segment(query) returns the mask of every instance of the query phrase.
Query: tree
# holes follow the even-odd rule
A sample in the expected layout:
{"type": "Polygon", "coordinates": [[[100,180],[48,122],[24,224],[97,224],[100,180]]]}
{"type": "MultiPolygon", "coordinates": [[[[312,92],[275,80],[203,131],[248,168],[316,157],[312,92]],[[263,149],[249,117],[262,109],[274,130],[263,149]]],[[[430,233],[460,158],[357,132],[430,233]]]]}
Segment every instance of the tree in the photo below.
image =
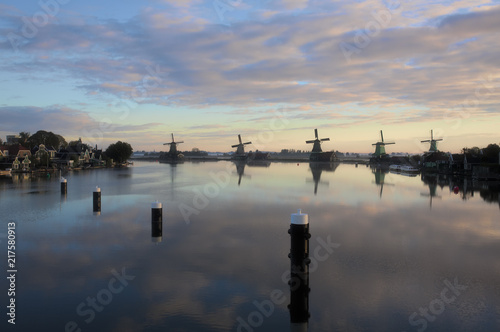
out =
{"type": "Polygon", "coordinates": [[[124,142],[119,141],[113,144],[112,144],[106,149],[105,154],[108,158],[112,158],[115,162],[121,163],[126,162],[128,158],[132,155],[133,151],[131,145],[125,142],[124,142]]]}
{"type": "Polygon", "coordinates": [[[64,138],[63,136],[59,135],[56,134],[56,136],[59,140],[59,146],[54,146],[54,148],[63,147],[65,148],[69,145],[68,144],[64,138]]]}
{"type": "Polygon", "coordinates": [[[52,147],[56,149],[58,149],[61,144],[65,144],[66,142],[62,136],[54,134],[53,132],[48,132],[43,130],[39,130],[28,138],[27,143],[28,147],[31,149],[38,145],[43,144],[48,147],[52,147]],[[61,142],[59,137],[63,138],[61,142]]]}
{"type": "Polygon", "coordinates": [[[20,132],[18,141],[22,146],[27,147],[28,143],[28,140],[30,137],[31,136],[29,132],[20,132]]]}
{"type": "Polygon", "coordinates": [[[496,163],[500,160],[498,160],[500,151],[500,146],[496,144],[490,144],[485,148],[483,150],[484,155],[488,162],[495,163],[496,163]]]}

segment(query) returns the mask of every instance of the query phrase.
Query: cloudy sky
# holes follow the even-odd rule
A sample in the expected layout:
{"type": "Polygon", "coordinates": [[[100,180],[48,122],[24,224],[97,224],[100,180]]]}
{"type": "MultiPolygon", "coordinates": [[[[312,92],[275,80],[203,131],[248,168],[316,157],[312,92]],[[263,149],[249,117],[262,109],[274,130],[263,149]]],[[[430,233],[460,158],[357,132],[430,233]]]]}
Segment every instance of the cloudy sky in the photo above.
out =
{"type": "Polygon", "coordinates": [[[324,149],[354,152],[372,152],[372,144],[380,139],[379,131],[384,129],[384,139],[397,142],[388,151],[422,152],[429,147],[418,142],[429,137],[432,128],[435,136],[445,139],[438,145],[442,150],[455,152],[466,146],[481,146],[500,142],[500,1],[472,0],[450,1],[414,1],[234,0],[72,1],[66,0],[16,1],[4,0],[0,7],[0,137],[24,131],[50,130],[71,140],[80,137],[86,142],[104,147],[118,140],[128,141],[137,150],[163,150],[171,132],[186,143],[179,147],[187,150],[194,147],[212,151],[229,151],[239,135],[253,142],[251,149],[278,151],[284,148],[308,149],[305,140],[314,138],[313,128],[318,128],[321,136],[332,140],[323,144],[324,149]]]}

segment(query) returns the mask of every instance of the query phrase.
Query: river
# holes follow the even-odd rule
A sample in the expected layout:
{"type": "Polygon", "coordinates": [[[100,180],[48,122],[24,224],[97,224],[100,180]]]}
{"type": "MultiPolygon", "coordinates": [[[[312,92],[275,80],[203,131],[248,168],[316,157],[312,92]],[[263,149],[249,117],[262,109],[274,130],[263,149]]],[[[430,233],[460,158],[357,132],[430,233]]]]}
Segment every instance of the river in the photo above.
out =
{"type": "MultiPolygon", "coordinates": [[[[136,162],[130,168],[74,171],[63,175],[68,183],[67,194],[61,195],[59,177],[37,178],[22,175],[1,179],[0,186],[2,223],[0,234],[3,261],[7,261],[8,223],[15,224],[16,244],[15,331],[24,331],[264,331],[500,331],[500,208],[497,185],[448,180],[437,177],[406,176],[373,170],[363,165],[340,164],[312,167],[307,163],[276,163],[261,165],[239,165],[226,161],[171,165],[152,162],[136,162]],[[309,217],[309,266],[306,290],[294,298],[288,280],[290,273],[290,215],[299,209],[309,217]],[[151,223],[151,204],[156,201],[163,204],[162,232],[151,223]],[[96,186],[101,187],[101,213],[93,212],[92,197],[96,186]]],[[[8,322],[8,268],[5,262],[1,273],[2,327],[13,328],[8,322]]]]}

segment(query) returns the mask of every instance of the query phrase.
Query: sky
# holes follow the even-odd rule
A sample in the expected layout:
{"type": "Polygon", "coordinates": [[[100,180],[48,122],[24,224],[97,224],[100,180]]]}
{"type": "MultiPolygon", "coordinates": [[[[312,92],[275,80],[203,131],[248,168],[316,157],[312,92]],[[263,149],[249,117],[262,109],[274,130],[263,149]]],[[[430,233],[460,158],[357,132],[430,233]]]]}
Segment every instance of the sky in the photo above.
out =
{"type": "Polygon", "coordinates": [[[500,1],[471,0],[451,1],[405,1],[241,0],[99,1],[53,0],[25,1],[3,0],[0,6],[0,137],[25,131],[32,134],[41,129],[63,135],[67,141],[81,138],[84,142],[104,148],[119,140],[129,142],[135,150],[163,151],[173,132],[181,150],[230,151],[240,133],[244,141],[252,141],[247,150],[311,149],[304,141],[314,139],[314,129],[318,128],[320,138],[331,138],[322,145],[324,150],[365,153],[373,152],[382,130],[386,141],[397,142],[387,147],[387,152],[422,153],[430,146],[419,142],[430,138],[431,128],[435,137],[444,139],[437,145],[442,151],[459,152],[462,148],[500,143],[500,1]]]}

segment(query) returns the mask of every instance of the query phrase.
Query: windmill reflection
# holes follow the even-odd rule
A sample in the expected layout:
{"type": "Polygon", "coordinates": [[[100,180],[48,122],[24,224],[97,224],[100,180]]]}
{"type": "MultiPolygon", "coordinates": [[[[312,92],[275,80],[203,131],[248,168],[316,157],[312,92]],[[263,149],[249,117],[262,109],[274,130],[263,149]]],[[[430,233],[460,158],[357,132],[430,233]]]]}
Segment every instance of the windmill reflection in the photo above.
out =
{"type": "Polygon", "coordinates": [[[371,170],[375,177],[375,184],[380,187],[379,197],[381,198],[382,196],[384,184],[388,186],[394,186],[394,184],[388,183],[385,182],[385,175],[390,171],[386,168],[382,168],[372,167],[371,170]]]}
{"type": "Polygon", "coordinates": [[[246,161],[242,160],[233,160],[233,164],[234,163],[236,167],[236,171],[238,176],[238,186],[240,186],[242,177],[244,176],[244,172],[246,164],[246,161]]]}
{"type": "Polygon", "coordinates": [[[321,176],[323,171],[331,172],[335,171],[339,164],[340,163],[336,163],[314,162],[310,162],[309,165],[313,177],[314,187],[314,194],[316,195],[319,184],[323,184],[327,186],[329,185],[329,181],[321,181],[321,176]]]}
{"type": "Polygon", "coordinates": [[[441,196],[437,196],[436,192],[438,184],[439,175],[437,174],[422,174],[421,176],[421,180],[426,184],[427,184],[429,189],[429,193],[421,193],[421,196],[428,197],[429,197],[429,209],[432,209],[432,204],[433,198],[437,198],[441,199],[441,196]]]}
{"type": "Polygon", "coordinates": [[[241,183],[241,180],[243,176],[250,178],[252,178],[248,175],[245,175],[244,172],[246,166],[251,167],[269,167],[271,163],[270,161],[264,160],[256,160],[248,159],[246,160],[232,160],[236,167],[236,171],[238,175],[238,187],[241,183]]]}
{"type": "Polygon", "coordinates": [[[171,200],[174,201],[175,199],[174,180],[176,176],[177,170],[177,163],[169,163],[170,167],[170,183],[170,192],[171,200]]]}

